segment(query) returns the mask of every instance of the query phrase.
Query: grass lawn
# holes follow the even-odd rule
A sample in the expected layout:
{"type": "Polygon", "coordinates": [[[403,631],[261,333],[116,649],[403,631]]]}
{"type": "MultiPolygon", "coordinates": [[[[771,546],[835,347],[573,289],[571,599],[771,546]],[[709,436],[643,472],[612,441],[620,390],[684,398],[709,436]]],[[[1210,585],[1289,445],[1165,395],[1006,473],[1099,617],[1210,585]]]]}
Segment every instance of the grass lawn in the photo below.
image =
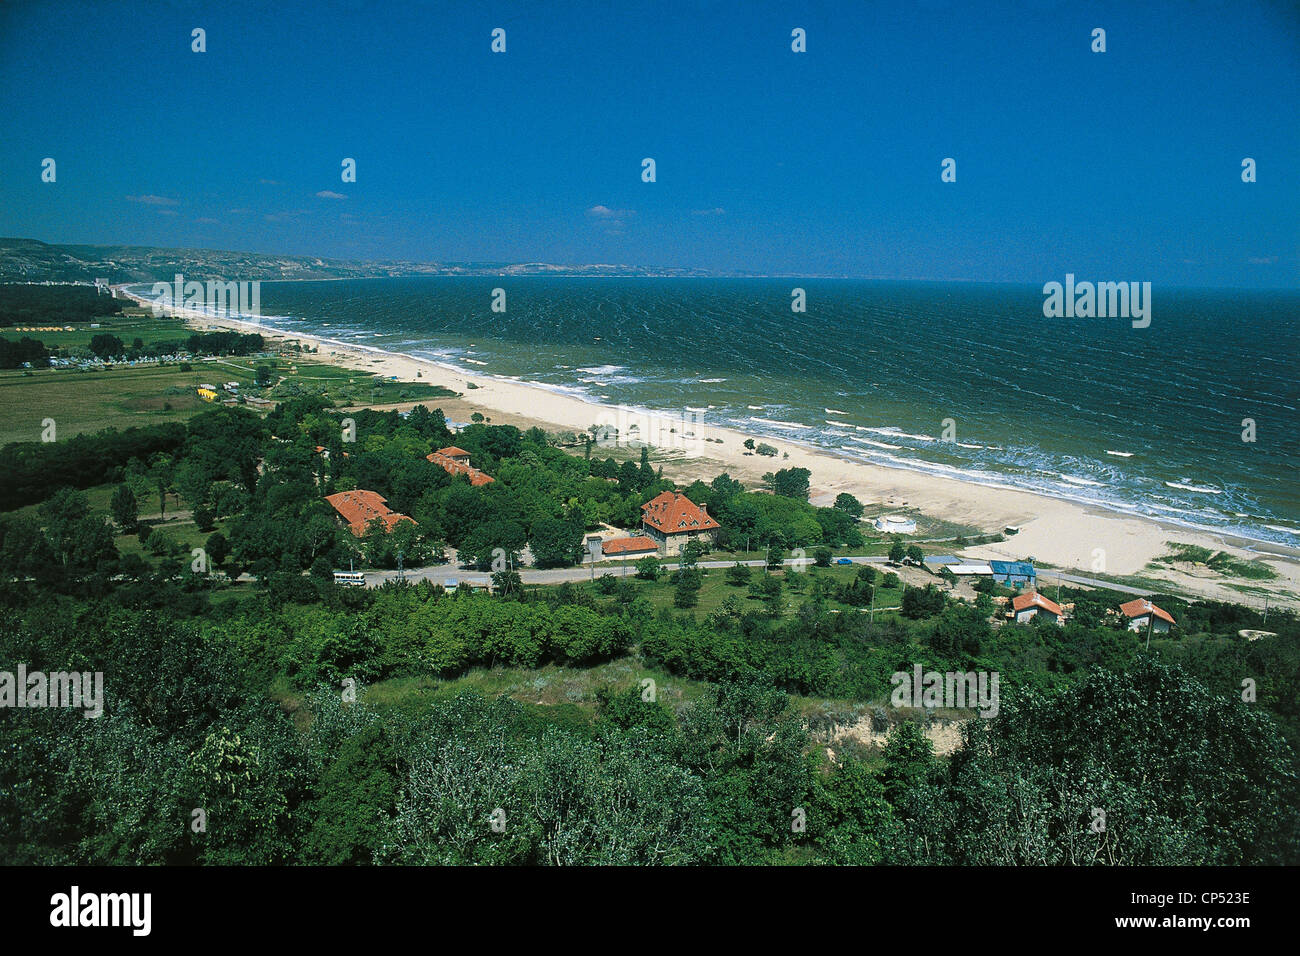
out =
{"type": "Polygon", "coordinates": [[[302,359],[281,356],[277,360],[277,383],[268,396],[275,399],[306,395],[320,395],[332,401],[339,407],[370,404],[386,404],[431,399],[459,397],[459,393],[447,388],[418,381],[397,381],[349,368],[302,359]]]}
{"type": "MultiPolygon", "coordinates": [[[[725,569],[705,569],[697,605],[691,609],[679,609],[674,604],[676,586],[668,581],[669,575],[664,575],[657,581],[638,580],[630,572],[626,578],[637,586],[639,595],[646,597],[656,610],[665,608],[677,613],[693,613],[698,617],[703,617],[719,609],[728,597],[734,596],[744,610],[761,610],[765,607],[760,599],[750,596],[748,586],[737,587],[727,583],[725,569]]],[[[788,569],[775,573],[786,582],[783,595],[787,604],[782,616],[789,616],[811,593],[811,578],[815,576],[828,578],[837,583],[846,583],[855,577],[859,567],[847,566],[833,566],[829,568],[811,568],[801,574],[788,569]],[[804,586],[801,591],[791,590],[790,581],[799,581],[802,576],[804,586]]],[[[877,580],[876,609],[898,607],[901,601],[902,588],[887,589],[879,588],[880,576],[877,580]]],[[[846,613],[857,613],[857,609],[831,601],[830,605],[846,613]]],[[[764,571],[754,567],[751,571],[751,582],[764,571]]],[[[585,582],[579,586],[599,594],[590,582],[585,582]]],[[[877,568],[881,576],[887,572],[877,568]]]]}
{"type": "MultiPolygon", "coordinates": [[[[256,364],[269,360],[247,357],[193,360],[185,372],[180,364],[161,366],[120,366],[98,369],[41,369],[0,371],[0,445],[16,441],[41,441],[44,419],[54,419],[58,441],[113,426],[120,429],[184,420],[216,406],[199,398],[195,389],[201,383],[221,384],[235,380],[245,394],[265,394],[253,386],[256,364]]],[[[276,358],[277,379],[284,377],[269,393],[273,399],[317,393],[340,404],[392,402],[455,396],[455,392],[418,382],[392,382],[375,376],[319,363],[276,358]]]]}
{"type": "Polygon", "coordinates": [[[194,372],[182,372],[179,366],[146,366],[97,370],[49,369],[2,371],[0,377],[0,444],[16,441],[41,441],[44,418],[55,420],[58,441],[83,433],[99,431],[110,426],[121,428],[184,420],[208,406],[194,391],[202,373],[197,365],[194,372]]]}
{"type": "Polygon", "coordinates": [[[24,336],[39,340],[48,348],[88,347],[91,338],[98,334],[109,334],[117,336],[129,347],[137,337],[147,344],[162,342],[177,342],[183,344],[192,333],[179,319],[153,316],[151,310],[128,306],[120,316],[102,316],[91,322],[71,323],[73,331],[16,332],[13,328],[0,330],[0,334],[13,338],[24,336]]]}

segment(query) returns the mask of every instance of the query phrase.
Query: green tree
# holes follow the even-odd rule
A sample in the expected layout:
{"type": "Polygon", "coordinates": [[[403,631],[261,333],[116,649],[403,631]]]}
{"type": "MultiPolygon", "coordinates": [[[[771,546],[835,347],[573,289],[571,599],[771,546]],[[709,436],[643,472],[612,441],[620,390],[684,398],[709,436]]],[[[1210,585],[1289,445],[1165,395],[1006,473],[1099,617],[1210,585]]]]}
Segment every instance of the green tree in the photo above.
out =
{"type": "Polygon", "coordinates": [[[110,333],[98,333],[91,338],[89,346],[91,352],[100,359],[105,360],[122,356],[125,351],[124,343],[120,338],[110,333]]]}
{"type": "Polygon", "coordinates": [[[214,568],[219,568],[230,554],[230,546],[226,537],[220,532],[214,532],[207,538],[204,548],[210,562],[214,568]]]}
{"type": "Polygon", "coordinates": [[[947,859],[965,865],[1226,865],[1295,863],[1300,822],[1293,757],[1270,717],[1235,694],[1216,695],[1179,667],[1142,654],[1123,673],[1097,669],[1075,684],[1053,692],[1028,689],[1002,700],[997,718],[967,722],[963,746],[950,760],[947,816],[961,825],[950,838],[938,840],[947,859]],[[1094,807],[1105,811],[1105,829],[1096,831],[1094,807]]]}
{"type": "Polygon", "coordinates": [[[516,597],[522,594],[523,589],[521,576],[518,572],[506,569],[494,572],[491,577],[494,591],[499,597],[516,597]]]}
{"type": "Polygon", "coordinates": [[[681,608],[688,608],[695,607],[698,602],[698,595],[702,585],[702,574],[698,568],[684,569],[677,572],[674,599],[675,606],[681,608]]]}
{"type": "Polygon", "coordinates": [[[882,780],[886,797],[893,806],[900,807],[905,805],[908,797],[926,782],[935,767],[932,741],[925,735],[921,726],[914,721],[903,721],[896,725],[888,735],[883,753],[884,766],[882,780]]]}
{"type": "Polygon", "coordinates": [[[943,592],[935,588],[931,583],[924,588],[909,586],[904,587],[901,604],[902,614],[906,617],[914,619],[928,618],[940,613],[944,608],[946,601],[943,592]]]}
{"type": "Polygon", "coordinates": [[[159,454],[154,456],[150,463],[149,472],[150,481],[159,495],[160,516],[165,515],[166,495],[170,489],[174,478],[174,467],[172,459],[167,456],[159,454]]]}
{"type": "Polygon", "coordinates": [[[738,561],[727,569],[725,575],[728,584],[737,587],[744,587],[749,583],[752,571],[750,567],[738,561]]]}
{"type": "Polygon", "coordinates": [[[536,565],[540,568],[556,567],[570,565],[580,560],[582,551],[583,528],[564,519],[552,518],[545,518],[534,523],[530,544],[536,565]]]}
{"type": "Polygon", "coordinates": [[[138,504],[135,495],[127,484],[119,484],[115,490],[110,502],[110,511],[114,521],[123,533],[130,533],[135,530],[138,520],[138,504]]]}
{"type": "Polygon", "coordinates": [[[764,483],[777,495],[806,502],[810,494],[810,482],[811,472],[804,468],[786,468],[764,475],[764,483]]]}
{"type": "Polygon", "coordinates": [[[835,499],[832,507],[855,518],[861,518],[864,510],[863,506],[857,498],[848,493],[839,493],[835,499]]]}

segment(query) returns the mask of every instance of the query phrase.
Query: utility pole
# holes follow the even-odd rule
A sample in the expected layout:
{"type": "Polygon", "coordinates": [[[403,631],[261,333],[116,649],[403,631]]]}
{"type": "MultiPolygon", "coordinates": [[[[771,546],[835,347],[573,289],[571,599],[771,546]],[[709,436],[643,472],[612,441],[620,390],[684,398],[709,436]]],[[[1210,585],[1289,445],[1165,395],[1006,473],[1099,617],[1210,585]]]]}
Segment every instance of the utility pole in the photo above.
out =
{"type": "Polygon", "coordinates": [[[1266,594],[1264,602],[1263,619],[1262,623],[1266,625],[1267,621],[1268,607],[1268,595],[1266,594]]]}
{"type": "Polygon", "coordinates": [[[1151,635],[1153,627],[1154,617],[1154,610],[1148,615],[1148,632],[1146,646],[1146,650],[1149,651],[1151,635]]]}
{"type": "Polygon", "coordinates": [[[404,578],[403,551],[399,550],[396,552],[397,562],[398,580],[404,582],[404,578]]]}

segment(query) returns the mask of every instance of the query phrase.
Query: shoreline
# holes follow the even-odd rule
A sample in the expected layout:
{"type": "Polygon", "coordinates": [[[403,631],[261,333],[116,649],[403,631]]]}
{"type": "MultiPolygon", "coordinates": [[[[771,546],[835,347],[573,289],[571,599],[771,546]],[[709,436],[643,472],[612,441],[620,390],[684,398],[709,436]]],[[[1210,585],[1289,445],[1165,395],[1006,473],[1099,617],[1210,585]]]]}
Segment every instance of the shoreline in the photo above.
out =
{"type": "MultiPolygon", "coordinates": [[[[966,547],[956,553],[973,560],[1034,558],[1040,564],[1088,573],[1144,577],[1202,597],[1239,603],[1259,603],[1267,591],[1270,602],[1300,608],[1300,548],[1171,522],[1017,488],[866,462],[793,440],[748,434],[738,429],[587,398],[545,384],[470,372],[438,361],[371,346],[351,344],[310,333],[291,333],[253,321],[172,307],[167,313],[196,328],[256,331],[271,341],[308,343],[316,347],[319,360],[387,377],[449,388],[461,394],[458,399],[419,400],[381,407],[404,408],[420,404],[442,407],[449,418],[462,422],[476,410],[496,424],[537,425],[549,431],[587,432],[594,425],[610,426],[655,450],[657,463],[681,485],[727,472],[751,489],[758,487],[765,472],[800,466],[811,471],[812,503],[828,506],[839,492],[848,492],[868,506],[919,512],[928,517],[977,528],[981,534],[1001,533],[1005,526],[1020,526],[1020,532],[999,543],[966,547]],[[1271,580],[1241,579],[1147,564],[1170,551],[1167,542],[1174,541],[1227,551],[1242,560],[1263,559],[1279,576],[1271,580]],[[746,438],[778,448],[778,457],[760,457],[742,448],[746,438]],[[1251,587],[1246,594],[1231,585],[1251,587]]],[[[147,308],[152,303],[119,287],[128,298],[147,308]]]]}

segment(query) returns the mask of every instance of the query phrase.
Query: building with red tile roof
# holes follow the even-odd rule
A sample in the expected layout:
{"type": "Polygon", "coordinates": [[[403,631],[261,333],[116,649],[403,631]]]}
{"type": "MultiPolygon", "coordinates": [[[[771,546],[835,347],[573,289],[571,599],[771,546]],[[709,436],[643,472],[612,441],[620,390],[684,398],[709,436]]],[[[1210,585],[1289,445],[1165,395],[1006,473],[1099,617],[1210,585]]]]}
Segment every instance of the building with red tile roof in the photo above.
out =
{"type": "Polygon", "coordinates": [[[391,511],[386,504],[386,499],[375,492],[366,490],[343,491],[326,497],[325,500],[336,510],[355,536],[360,537],[365,535],[371,522],[377,519],[382,521],[385,532],[391,532],[396,525],[403,522],[414,522],[409,516],[391,511]]]}
{"type": "Polygon", "coordinates": [[[1023,623],[1040,614],[1044,614],[1058,624],[1063,624],[1063,610],[1060,605],[1036,592],[1015,596],[1012,601],[1012,615],[1017,623],[1023,623]]]}
{"type": "Polygon", "coordinates": [[[720,528],[719,523],[708,515],[706,509],[693,503],[680,491],[665,491],[641,506],[643,512],[642,527],[646,534],[655,540],[660,550],[668,554],[679,553],[689,539],[702,537],[712,544],[713,532],[720,528]]]}
{"type": "Polygon", "coordinates": [[[454,445],[438,450],[426,456],[427,460],[441,467],[451,475],[465,474],[473,486],[480,486],[493,482],[493,478],[480,470],[470,465],[470,454],[454,445]]]}
{"type": "Polygon", "coordinates": [[[602,541],[602,555],[616,557],[634,555],[642,555],[658,552],[659,544],[651,537],[643,535],[606,539],[602,541]]]}
{"type": "Polygon", "coordinates": [[[1148,628],[1157,633],[1167,633],[1176,622],[1171,615],[1148,600],[1139,598],[1120,605],[1119,610],[1128,619],[1127,628],[1132,631],[1141,631],[1148,628]]]}

